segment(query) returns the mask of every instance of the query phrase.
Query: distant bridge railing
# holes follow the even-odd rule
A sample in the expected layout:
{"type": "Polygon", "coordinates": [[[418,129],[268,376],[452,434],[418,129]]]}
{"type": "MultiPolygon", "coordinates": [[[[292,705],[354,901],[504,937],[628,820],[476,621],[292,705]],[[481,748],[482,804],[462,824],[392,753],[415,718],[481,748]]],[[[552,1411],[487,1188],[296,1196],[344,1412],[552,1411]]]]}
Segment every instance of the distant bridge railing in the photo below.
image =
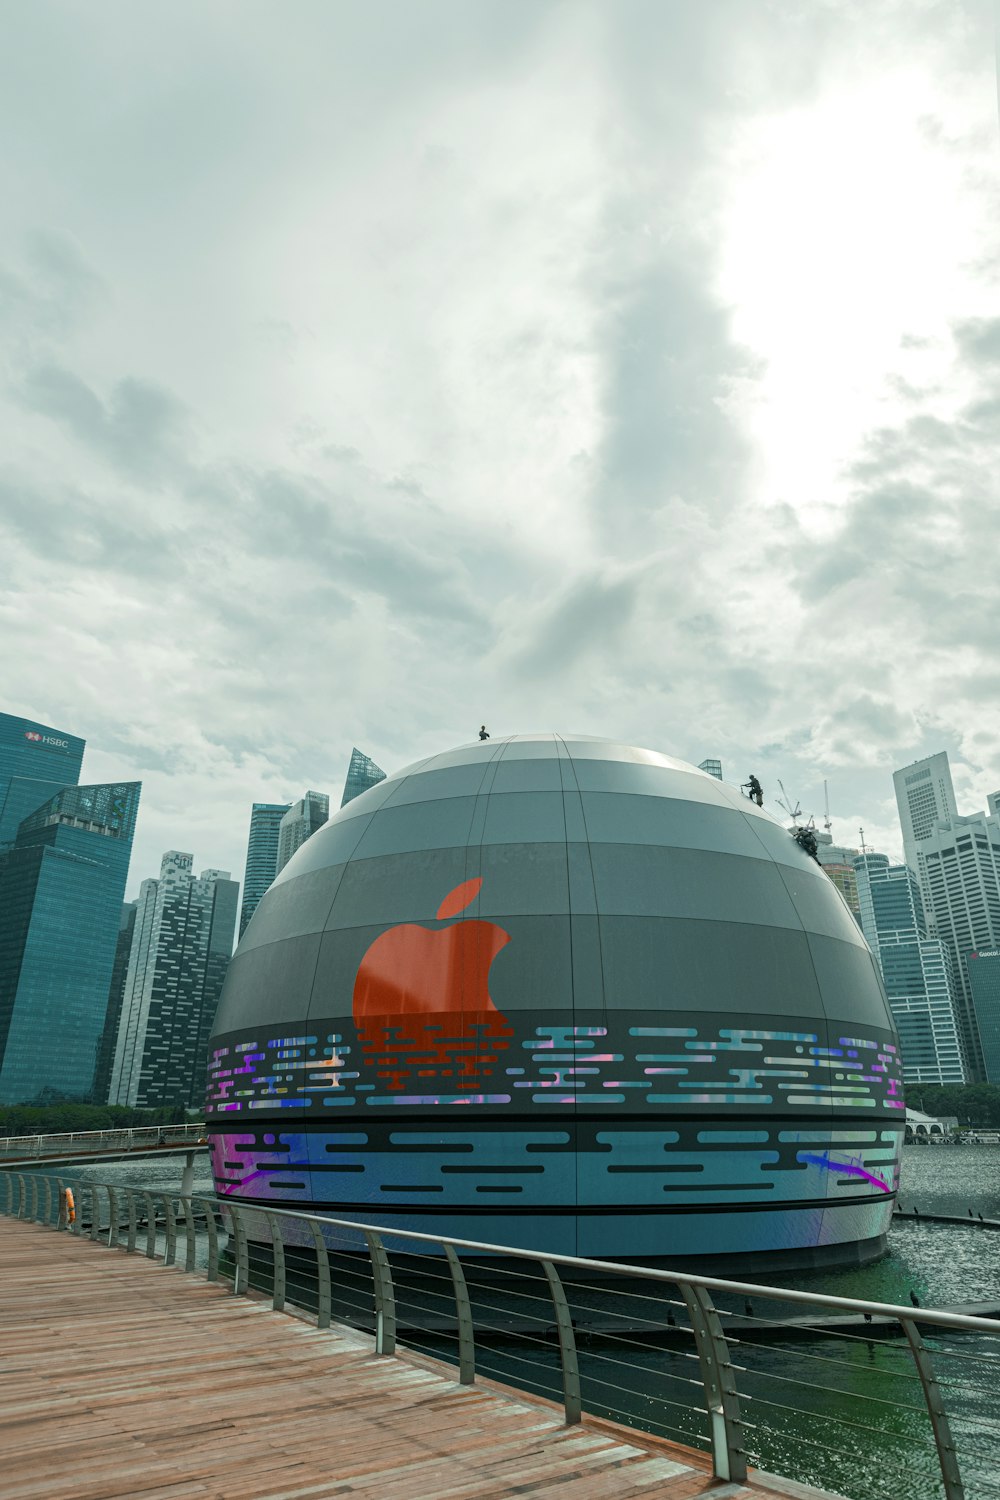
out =
{"type": "Polygon", "coordinates": [[[232,1285],[233,1295],[268,1295],[275,1311],[292,1305],[313,1315],[320,1329],[339,1322],[373,1332],[376,1354],[389,1356],[402,1346],[454,1364],[462,1385],[483,1375],[562,1402],[567,1424],[579,1423],[584,1409],[707,1452],[718,1479],[739,1483],[753,1467],[864,1500],[990,1499],[1000,1496],[998,1395],[1000,1323],[991,1318],[774,1287],[427,1234],[227,1199],[60,1178],[13,1167],[0,1171],[0,1213],[64,1230],[232,1285]]]}
{"type": "Polygon", "coordinates": [[[205,1123],[189,1123],[175,1126],[147,1126],[112,1130],[53,1133],[40,1135],[0,1137],[0,1160],[23,1160],[79,1154],[97,1154],[172,1146],[179,1147],[197,1144],[205,1140],[205,1123]]]}

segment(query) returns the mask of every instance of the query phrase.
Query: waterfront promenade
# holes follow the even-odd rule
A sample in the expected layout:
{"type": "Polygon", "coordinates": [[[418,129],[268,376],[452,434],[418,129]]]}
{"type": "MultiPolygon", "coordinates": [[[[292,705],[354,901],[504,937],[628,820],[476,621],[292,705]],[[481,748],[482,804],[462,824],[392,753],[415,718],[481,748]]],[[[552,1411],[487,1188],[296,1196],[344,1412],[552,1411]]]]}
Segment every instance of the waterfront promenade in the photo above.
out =
{"type": "Polygon", "coordinates": [[[159,1500],[204,1497],[220,1500],[314,1500],[327,1496],[378,1496],[380,1500],[459,1500],[528,1495],[535,1499],[760,1500],[778,1495],[817,1496],[817,1492],[785,1482],[719,1483],[699,1454],[592,1419],[566,1428],[560,1408],[486,1382],[460,1387],[450,1367],[404,1351],[393,1358],[376,1357],[372,1338],[348,1328],[317,1329],[309,1322],[145,1259],[26,1222],[4,1218],[0,1223],[0,1487],[6,1500],[100,1500],[133,1496],[159,1500]]]}

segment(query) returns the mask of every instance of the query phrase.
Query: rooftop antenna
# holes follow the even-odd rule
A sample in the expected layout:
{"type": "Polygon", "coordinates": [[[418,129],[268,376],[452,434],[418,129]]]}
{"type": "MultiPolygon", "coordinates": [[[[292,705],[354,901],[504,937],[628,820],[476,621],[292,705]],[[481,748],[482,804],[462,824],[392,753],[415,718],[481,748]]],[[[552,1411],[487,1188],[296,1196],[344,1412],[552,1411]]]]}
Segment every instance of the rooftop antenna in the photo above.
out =
{"type": "Polygon", "coordinates": [[[869,852],[871,852],[866,844],[864,828],[860,826],[859,830],[860,842],[860,849],[862,854],[869,852]]]}
{"type": "Polygon", "coordinates": [[[779,778],[778,784],[781,789],[782,796],[776,799],[779,806],[783,807],[790,817],[794,826],[797,826],[799,817],[801,816],[801,807],[797,800],[793,808],[791,800],[779,778]]]}
{"type": "Polygon", "coordinates": [[[825,830],[828,834],[832,834],[832,826],[829,809],[828,782],[824,778],[824,804],[825,808],[824,825],[825,830]]]}

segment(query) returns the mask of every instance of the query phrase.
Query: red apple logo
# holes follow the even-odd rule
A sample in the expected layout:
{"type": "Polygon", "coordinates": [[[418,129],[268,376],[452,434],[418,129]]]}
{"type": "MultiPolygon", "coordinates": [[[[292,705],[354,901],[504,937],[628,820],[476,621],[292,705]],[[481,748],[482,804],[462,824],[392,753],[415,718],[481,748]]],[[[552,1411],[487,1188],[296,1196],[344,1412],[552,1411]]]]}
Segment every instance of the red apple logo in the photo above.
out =
{"type": "MultiPolygon", "coordinates": [[[[370,945],[359,966],[353,991],[353,1013],[366,1063],[394,1090],[403,1089],[406,1079],[434,1080],[450,1091],[476,1089],[481,1078],[490,1075],[499,1051],[507,1047],[514,1030],[489,996],[488,975],[493,959],[510,940],[510,935],[496,924],[479,920],[466,920],[444,928],[430,928],[408,923],[387,930],[370,945]]],[[[465,910],[477,896],[484,881],[479,877],[460,884],[444,898],[435,916],[444,922],[465,910]]]]}

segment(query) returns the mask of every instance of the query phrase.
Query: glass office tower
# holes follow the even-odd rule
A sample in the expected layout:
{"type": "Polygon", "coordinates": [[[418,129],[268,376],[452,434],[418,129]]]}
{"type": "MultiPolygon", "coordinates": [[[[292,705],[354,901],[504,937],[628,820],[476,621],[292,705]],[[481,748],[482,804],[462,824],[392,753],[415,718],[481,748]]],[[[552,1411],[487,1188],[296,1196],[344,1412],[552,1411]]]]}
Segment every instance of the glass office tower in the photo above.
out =
{"type": "Polygon", "coordinates": [[[232,950],[240,887],[226,871],[210,869],[195,878],[191,853],[170,850],[163,856],[159,878],[142,882],[109,1087],[109,1103],[139,1107],[202,1106],[209,1037],[232,950]]]}
{"type": "Polygon", "coordinates": [[[281,871],[299,848],[321,827],[327,822],[329,815],[329,796],[313,791],[307,791],[302,799],[292,805],[281,820],[278,837],[277,874],[281,871]]]}
{"type": "Polygon", "coordinates": [[[13,845],[0,854],[0,1103],[20,1103],[62,1098],[90,1100],[106,1011],[141,786],[140,782],[64,787],[21,823],[13,845]]]}
{"type": "Polygon", "coordinates": [[[341,806],[345,806],[362,793],[386,778],[386,773],[369,757],[363,754],[358,748],[353,747],[343,794],[341,806]]]}
{"type": "Polygon", "coordinates": [[[273,881],[277,872],[279,832],[282,819],[292,804],[261,804],[253,803],[252,807],[239,927],[239,937],[243,935],[262,897],[273,881]]]}
{"type": "Polygon", "coordinates": [[[957,1085],[966,1082],[966,1070],[959,1030],[950,957],[943,943],[929,934],[916,874],[907,866],[891,866],[885,854],[860,854],[854,861],[861,928],[881,967],[889,1003],[899,1034],[904,1082],[957,1085]]]}
{"type": "Polygon", "coordinates": [[[106,1103],[108,1098],[116,1045],[123,1004],[138,903],[134,900],[122,906],[105,1021],[100,1041],[94,1081],[93,1098],[95,1103],[106,1103]]]}
{"type": "Polygon", "coordinates": [[[991,1084],[1000,1084],[1000,948],[973,951],[965,956],[965,967],[981,1043],[986,1080],[991,1084]]]}
{"type": "Polygon", "coordinates": [[[81,738],[25,718],[0,713],[0,849],[13,845],[20,823],[63,787],[78,784],[85,743],[81,738]]]}

